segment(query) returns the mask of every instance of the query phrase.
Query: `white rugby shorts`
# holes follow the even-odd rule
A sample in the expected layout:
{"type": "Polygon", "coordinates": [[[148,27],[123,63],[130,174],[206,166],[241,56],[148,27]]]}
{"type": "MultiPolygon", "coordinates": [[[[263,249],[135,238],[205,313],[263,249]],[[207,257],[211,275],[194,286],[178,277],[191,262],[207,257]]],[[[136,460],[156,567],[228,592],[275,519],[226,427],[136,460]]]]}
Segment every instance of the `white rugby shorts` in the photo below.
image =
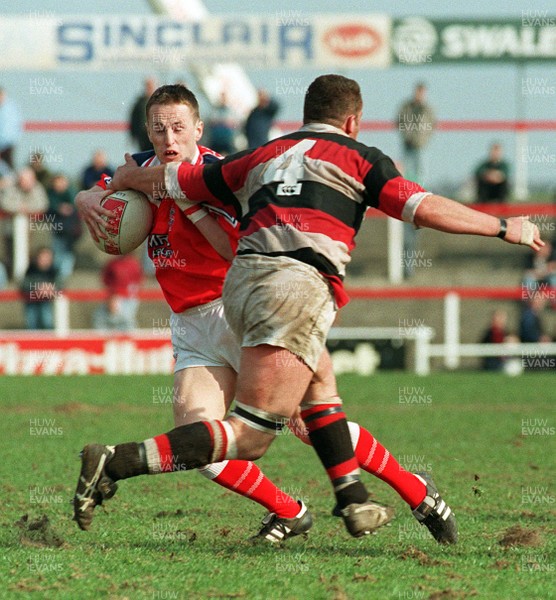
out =
{"type": "Polygon", "coordinates": [[[225,316],[221,297],[212,302],[188,309],[180,313],[172,313],[170,320],[171,337],[175,361],[174,372],[190,367],[206,366],[211,367],[231,367],[237,372],[239,368],[240,354],[240,347],[239,342],[227,323],[225,316]]]}

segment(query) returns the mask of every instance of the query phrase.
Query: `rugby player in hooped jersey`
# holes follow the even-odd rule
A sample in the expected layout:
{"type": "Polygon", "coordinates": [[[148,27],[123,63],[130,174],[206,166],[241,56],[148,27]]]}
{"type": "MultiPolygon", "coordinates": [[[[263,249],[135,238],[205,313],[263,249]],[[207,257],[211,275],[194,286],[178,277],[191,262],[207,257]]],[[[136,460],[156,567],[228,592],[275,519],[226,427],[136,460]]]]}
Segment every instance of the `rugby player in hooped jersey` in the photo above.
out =
{"type": "MultiPolygon", "coordinates": [[[[376,528],[377,511],[368,501],[368,494],[360,479],[358,464],[352,450],[348,425],[338,396],[317,399],[311,396],[312,384],[321,371],[324,342],[336,309],[348,300],[341,283],[366,206],[375,206],[393,217],[451,233],[497,236],[511,243],[528,245],[535,249],[543,245],[537,228],[525,218],[499,220],[428,192],[416,184],[404,180],[387,157],[378,150],[356,142],[362,111],[362,102],[358,83],[339,75],[318,77],[309,87],[305,99],[303,128],[254,150],[227,158],[219,163],[198,168],[184,163],[139,170],[127,156],[125,166],[119,168],[112,182],[113,189],[137,189],[146,193],[165,188],[185,212],[190,209],[190,201],[206,201],[217,207],[226,207],[242,219],[239,249],[223,290],[226,316],[242,344],[236,409],[225,421],[188,424],[140,443],[119,444],[115,447],[92,445],[86,447],[76,497],[108,497],[118,479],[161,472],[160,464],[170,451],[174,461],[164,471],[178,470],[184,463],[191,468],[229,458],[258,458],[266,451],[280,427],[300,406],[313,445],[332,481],[339,511],[351,535],[359,536],[376,528]],[[303,298],[287,292],[292,289],[304,289],[303,298]]],[[[456,542],[457,532],[453,515],[429,479],[422,504],[415,508],[414,515],[428,527],[438,541],[456,542]]]]}
{"type": "MultiPolygon", "coordinates": [[[[229,265],[210,249],[196,230],[177,209],[173,201],[168,199],[154,203],[155,222],[149,241],[149,252],[155,265],[158,279],[173,310],[172,333],[178,357],[175,376],[176,402],[174,409],[176,426],[203,418],[222,418],[232,397],[229,367],[237,371],[240,349],[237,340],[229,338],[227,326],[218,301],[225,273],[229,265]],[[203,323],[193,323],[206,331],[206,337],[199,337],[189,329],[185,338],[177,332],[189,323],[179,314],[184,310],[191,315],[190,307],[200,306],[203,323]],[[207,376],[220,380],[225,378],[224,399],[204,381],[207,376]],[[193,356],[206,345],[205,356],[193,356]],[[180,253],[188,259],[180,261],[180,253]],[[210,357],[211,353],[218,355],[216,359],[210,357]]],[[[196,144],[202,132],[194,96],[179,86],[166,86],[156,91],[149,104],[149,133],[156,151],[133,156],[144,167],[194,158],[193,164],[206,164],[215,160],[218,155],[196,144]]],[[[390,453],[367,430],[350,421],[349,429],[356,456],[361,467],[389,484],[412,508],[416,517],[421,514],[416,510],[422,504],[428,489],[422,478],[404,470],[390,453]]],[[[201,469],[204,474],[213,475],[221,469],[215,480],[240,492],[248,491],[258,499],[266,491],[271,502],[273,489],[254,466],[234,461],[201,469]],[[238,484],[235,478],[246,473],[250,474],[238,484]],[[253,481],[260,481],[263,485],[253,486],[253,481]]],[[[231,255],[229,236],[234,242],[237,232],[223,213],[218,214],[219,223],[228,230],[227,236],[214,227],[214,222],[199,205],[191,204],[186,211],[188,216],[225,258],[231,255]]],[[[260,534],[274,542],[307,530],[308,517],[283,517],[284,506],[270,507],[274,515],[267,519],[260,534]]],[[[105,183],[101,181],[96,191],[80,192],[78,203],[93,237],[103,236],[101,215],[110,213],[99,205],[105,183]]],[[[328,354],[324,352],[321,360],[322,364],[307,395],[307,401],[317,405],[323,398],[334,399],[338,396],[328,354]]],[[[371,502],[369,506],[378,514],[376,524],[384,524],[391,516],[391,511],[371,502]]],[[[77,502],[76,513],[77,521],[87,526],[90,521],[88,510],[80,511],[82,503],[77,502]]],[[[297,420],[292,430],[307,443],[306,426],[297,420]]],[[[295,512],[298,506],[287,495],[280,492],[280,504],[290,505],[295,512]]],[[[433,533],[440,542],[455,541],[439,537],[433,533]]]]}
{"type": "MultiPolygon", "coordinates": [[[[237,241],[237,223],[223,211],[206,210],[198,204],[191,204],[187,211],[180,210],[172,199],[155,190],[150,196],[154,220],[148,240],[148,252],[155,266],[156,277],[172,310],[170,325],[175,357],[173,410],[175,426],[183,425],[205,419],[223,419],[234,397],[239,355],[237,343],[224,318],[221,300],[222,287],[237,241]]],[[[135,162],[144,167],[184,161],[199,165],[219,160],[222,156],[198,144],[204,129],[195,95],[183,85],[168,85],[158,88],[147,103],[147,132],[155,150],[134,155],[135,162]]],[[[275,543],[307,531],[313,521],[305,506],[277,488],[251,461],[227,460],[198,469],[202,474],[223,486],[263,505],[269,512],[258,535],[275,543]]],[[[101,198],[113,192],[106,189],[107,177],[91,189],[78,194],[76,202],[93,238],[105,237],[102,217],[112,215],[100,205],[101,198]]],[[[75,503],[75,518],[82,529],[89,529],[92,515],[89,498],[84,498],[75,503]]],[[[161,457],[159,468],[165,470],[163,448],[154,447],[146,451],[161,457]]]]}
{"type": "MultiPolygon", "coordinates": [[[[167,200],[163,203],[158,202],[149,250],[157,269],[157,275],[169,303],[176,313],[188,304],[195,306],[201,300],[194,295],[197,287],[204,291],[221,292],[223,277],[222,273],[211,282],[206,280],[205,274],[222,266],[222,262],[214,252],[207,257],[198,251],[198,246],[207,247],[199,235],[194,236],[192,248],[183,242],[197,232],[180,216],[185,231],[175,230],[169,240],[188,257],[187,265],[190,270],[185,273],[180,261],[173,261],[160,238],[167,235],[168,221],[176,219],[175,204],[167,200]],[[163,260],[158,259],[161,247],[164,252],[163,260]]],[[[155,93],[149,104],[149,131],[157,156],[152,152],[133,156],[134,160],[145,167],[199,157],[193,164],[204,164],[214,161],[215,153],[196,145],[201,132],[196,106],[190,92],[174,86],[185,98],[185,105],[180,105],[184,98],[170,94],[168,85],[155,93]],[[172,131],[165,131],[162,121],[175,120],[176,112],[181,112],[183,118],[173,123],[172,131]],[[162,89],[170,103],[161,108],[162,89]],[[174,142],[176,138],[184,141],[183,148],[177,150],[174,142]],[[188,109],[188,101],[193,109],[194,117],[188,109]]],[[[428,492],[434,498],[432,484],[402,468],[392,455],[367,430],[350,421],[349,429],[357,460],[361,467],[389,484],[407,502],[416,518],[421,519],[421,510],[428,492]]],[[[184,362],[178,358],[175,379],[177,401],[174,409],[176,425],[185,424],[196,418],[222,418],[225,410],[220,402],[216,406],[211,397],[211,389],[204,386],[200,376],[207,374],[202,367],[179,367],[184,362]],[[181,395],[184,377],[190,383],[181,395]],[[194,415],[191,420],[183,419],[186,414],[194,415]]],[[[184,339],[177,346],[178,351],[190,356],[193,346],[203,347],[207,343],[206,351],[223,353],[236,371],[240,349],[236,340],[216,335],[221,330],[228,331],[221,311],[205,311],[203,306],[203,328],[208,337],[204,339],[193,336],[193,344],[184,339]]],[[[339,400],[328,352],[324,351],[306,400],[317,408],[326,399],[330,407],[339,400]]],[[[93,237],[103,236],[101,215],[111,214],[101,207],[99,201],[105,194],[99,187],[96,191],[80,192],[77,204],[86,216],[86,221],[93,237]]],[[[288,519],[278,514],[267,520],[260,534],[273,541],[305,531],[308,519],[288,519]]],[[[201,218],[207,212],[199,210],[199,205],[190,204],[185,211],[189,217],[196,215],[195,223],[225,257],[229,255],[228,238],[212,229],[211,219],[201,218]]],[[[365,510],[375,512],[375,527],[385,523],[393,516],[391,511],[374,503],[366,503],[365,510]]],[[[76,519],[81,523],[89,523],[94,505],[78,502],[76,506],[76,519]]],[[[455,541],[454,532],[448,537],[442,532],[435,530],[435,521],[430,517],[425,523],[439,542],[446,543],[455,541]]],[[[218,483],[232,482],[234,464],[229,464],[217,479],[218,483]]],[[[307,443],[306,428],[302,421],[296,420],[291,430],[307,443]]],[[[220,221],[234,240],[235,229],[230,230],[228,220],[219,212],[220,221]]],[[[173,338],[179,322],[179,314],[174,314],[172,320],[173,338]]],[[[246,486],[240,485],[238,490],[251,489],[252,477],[248,477],[246,486]]],[[[218,467],[214,465],[201,471],[207,474],[216,472],[218,467]]],[[[206,371],[220,373],[219,366],[214,370],[209,366],[206,371]]],[[[228,407],[230,397],[228,393],[224,403],[228,407]]],[[[283,501],[289,503],[288,497],[284,494],[283,501]]],[[[443,515],[449,517],[448,507],[443,515]]],[[[223,375],[229,374],[224,367],[223,375]]],[[[338,506],[334,514],[339,515],[338,506]]]]}

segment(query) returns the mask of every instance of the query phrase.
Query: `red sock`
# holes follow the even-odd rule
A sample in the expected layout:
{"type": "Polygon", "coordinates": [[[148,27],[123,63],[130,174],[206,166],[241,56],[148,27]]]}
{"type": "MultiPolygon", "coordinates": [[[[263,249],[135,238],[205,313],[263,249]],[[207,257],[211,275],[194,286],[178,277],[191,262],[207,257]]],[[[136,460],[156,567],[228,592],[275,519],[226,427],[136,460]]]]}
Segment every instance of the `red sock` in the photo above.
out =
{"type": "Polygon", "coordinates": [[[214,463],[199,470],[203,475],[229,490],[239,494],[264,506],[269,512],[273,512],[282,518],[293,518],[299,513],[300,507],[296,500],[274,485],[253,462],[241,460],[228,460],[218,463],[214,463]]]}
{"type": "Polygon", "coordinates": [[[409,504],[412,509],[418,506],[426,496],[426,487],[418,477],[403,468],[391,454],[374,438],[370,432],[356,423],[348,422],[353,443],[357,439],[355,446],[355,454],[361,468],[383,480],[395,490],[409,504]]]}
{"type": "MultiPolygon", "coordinates": [[[[419,505],[423,500],[426,494],[426,487],[419,478],[404,469],[389,452],[374,438],[370,432],[356,423],[349,421],[348,423],[355,455],[361,468],[383,480],[395,490],[409,504],[412,509],[419,505]]],[[[311,445],[309,438],[305,433],[301,422],[296,421],[291,428],[295,435],[306,444],[311,445]]]]}

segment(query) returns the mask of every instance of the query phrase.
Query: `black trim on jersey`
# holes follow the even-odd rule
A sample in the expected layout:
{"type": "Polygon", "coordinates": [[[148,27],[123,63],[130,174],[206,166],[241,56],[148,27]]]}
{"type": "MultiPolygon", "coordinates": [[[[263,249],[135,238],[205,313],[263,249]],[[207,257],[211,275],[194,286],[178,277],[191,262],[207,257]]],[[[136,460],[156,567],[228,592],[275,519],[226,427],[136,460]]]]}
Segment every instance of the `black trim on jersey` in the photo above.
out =
{"type": "Polygon", "coordinates": [[[333,217],[357,231],[360,227],[363,216],[367,207],[364,202],[358,203],[325,184],[318,182],[300,180],[302,187],[302,195],[279,196],[275,193],[280,182],[274,182],[263,187],[249,198],[249,211],[242,220],[242,225],[239,229],[245,229],[248,225],[249,220],[260,210],[272,204],[279,207],[316,209],[333,217]]]}
{"type": "Polygon", "coordinates": [[[279,145],[280,140],[322,139],[348,148],[355,151],[366,161],[372,166],[363,181],[366,189],[363,195],[364,202],[369,206],[374,207],[378,207],[380,193],[387,180],[401,176],[391,159],[378,148],[368,146],[345,135],[331,132],[316,132],[303,130],[291,133],[270,141],[268,144],[279,145]],[[369,190],[372,190],[373,194],[369,194],[369,190]]]}
{"type": "Polygon", "coordinates": [[[379,203],[379,197],[383,187],[390,180],[401,175],[391,159],[383,154],[381,159],[376,162],[365,178],[363,182],[366,188],[368,196],[367,201],[370,207],[378,208],[379,203]],[[372,190],[371,194],[368,190],[372,190]]]}
{"type": "Polygon", "coordinates": [[[274,256],[283,256],[291,258],[312,266],[325,275],[337,277],[342,280],[344,279],[330,260],[323,255],[310,248],[306,247],[291,251],[260,252],[250,249],[239,250],[236,255],[246,255],[255,254],[273,257],[274,256]]]}
{"type": "Polygon", "coordinates": [[[213,164],[213,163],[221,161],[222,159],[214,155],[209,153],[205,153],[205,154],[201,153],[202,163],[200,164],[213,164]]]}
{"type": "Polygon", "coordinates": [[[222,173],[222,167],[225,162],[223,159],[216,162],[207,164],[203,170],[203,178],[205,184],[213,196],[219,200],[225,205],[232,205],[237,217],[241,218],[241,206],[236,198],[224,180],[222,173]]]}

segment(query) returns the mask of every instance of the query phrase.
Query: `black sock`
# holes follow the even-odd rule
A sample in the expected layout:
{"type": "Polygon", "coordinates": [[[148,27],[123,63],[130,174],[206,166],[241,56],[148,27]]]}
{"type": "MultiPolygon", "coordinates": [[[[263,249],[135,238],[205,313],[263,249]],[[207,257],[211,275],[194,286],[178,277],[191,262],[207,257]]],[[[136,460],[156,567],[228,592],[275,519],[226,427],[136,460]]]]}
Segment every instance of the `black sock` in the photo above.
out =
{"type": "Polygon", "coordinates": [[[143,443],[130,442],[121,444],[115,446],[115,454],[108,462],[105,468],[106,474],[115,481],[145,474],[149,472],[143,443]]]}
{"type": "Polygon", "coordinates": [[[174,465],[174,470],[188,470],[202,467],[213,462],[212,456],[214,445],[209,428],[210,424],[201,421],[194,423],[178,427],[166,434],[171,448],[174,465]]]}
{"type": "Polygon", "coordinates": [[[107,464],[105,468],[107,475],[115,481],[140,475],[196,469],[212,462],[212,454],[214,446],[210,432],[206,424],[202,422],[195,423],[178,427],[165,434],[151,438],[142,443],[128,443],[120,444],[115,447],[115,454],[107,464]]]}
{"type": "Polygon", "coordinates": [[[331,480],[339,507],[343,508],[353,503],[364,503],[368,498],[368,492],[360,480],[358,469],[359,465],[354,453],[348,426],[341,405],[324,405],[312,406],[310,410],[301,412],[308,429],[311,442],[331,480]]]}

